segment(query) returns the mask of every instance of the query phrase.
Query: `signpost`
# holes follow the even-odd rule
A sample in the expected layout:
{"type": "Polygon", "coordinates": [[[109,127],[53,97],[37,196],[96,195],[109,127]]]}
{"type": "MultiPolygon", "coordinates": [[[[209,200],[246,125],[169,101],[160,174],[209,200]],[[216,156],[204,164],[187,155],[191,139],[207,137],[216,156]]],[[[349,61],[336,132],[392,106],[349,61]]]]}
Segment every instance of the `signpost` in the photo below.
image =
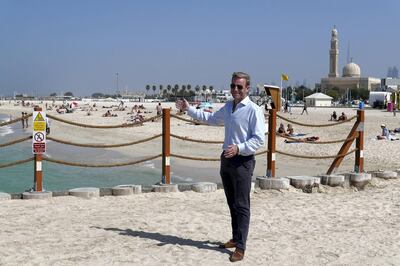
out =
{"type": "Polygon", "coordinates": [[[34,155],[34,191],[41,192],[43,188],[42,183],[42,154],[46,152],[46,116],[45,112],[42,112],[42,108],[35,106],[33,114],[33,126],[32,147],[32,151],[34,155]]]}

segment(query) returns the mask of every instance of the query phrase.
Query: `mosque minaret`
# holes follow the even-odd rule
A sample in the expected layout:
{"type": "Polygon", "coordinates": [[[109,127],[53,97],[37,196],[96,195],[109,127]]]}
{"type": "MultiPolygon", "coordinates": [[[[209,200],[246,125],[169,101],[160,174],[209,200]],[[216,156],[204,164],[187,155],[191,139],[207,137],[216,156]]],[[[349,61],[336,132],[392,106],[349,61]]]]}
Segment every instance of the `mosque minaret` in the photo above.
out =
{"type": "Polygon", "coordinates": [[[342,72],[342,76],[339,75],[339,49],[338,32],[335,25],[331,32],[331,37],[329,55],[329,72],[328,77],[322,78],[320,84],[315,84],[319,87],[324,91],[335,88],[342,89],[347,89],[351,88],[358,89],[363,89],[372,90],[380,86],[380,79],[371,77],[361,77],[361,70],[359,66],[352,60],[344,66],[342,72]]]}
{"type": "Polygon", "coordinates": [[[329,52],[330,56],[330,66],[329,77],[339,77],[338,70],[338,59],[339,53],[338,44],[337,31],[335,26],[332,31],[331,40],[331,48],[329,52]]]}

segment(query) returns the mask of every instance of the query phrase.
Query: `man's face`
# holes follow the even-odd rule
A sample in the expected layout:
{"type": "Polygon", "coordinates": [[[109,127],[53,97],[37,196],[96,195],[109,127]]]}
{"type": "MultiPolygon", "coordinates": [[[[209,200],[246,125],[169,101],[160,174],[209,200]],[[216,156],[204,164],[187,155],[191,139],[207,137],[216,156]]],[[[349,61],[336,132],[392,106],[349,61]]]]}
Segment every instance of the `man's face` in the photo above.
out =
{"type": "Polygon", "coordinates": [[[249,88],[246,83],[246,79],[242,78],[236,78],[232,80],[231,87],[231,92],[232,96],[234,99],[235,103],[238,103],[242,101],[248,94],[249,88]],[[235,85],[234,87],[232,86],[235,85]]]}

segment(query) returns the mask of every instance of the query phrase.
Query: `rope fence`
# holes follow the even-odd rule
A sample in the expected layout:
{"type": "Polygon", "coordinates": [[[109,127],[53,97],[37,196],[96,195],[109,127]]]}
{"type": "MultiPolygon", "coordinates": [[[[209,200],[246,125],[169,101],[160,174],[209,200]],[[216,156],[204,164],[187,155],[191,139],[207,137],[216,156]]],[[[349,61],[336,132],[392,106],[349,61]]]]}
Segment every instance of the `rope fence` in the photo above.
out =
{"type": "Polygon", "coordinates": [[[32,138],[32,136],[27,136],[22,138],[14,140],[13,140],[9,142],[0,144],[0,148],[3,147],[4,147],[16,144],[22,142],[23,142],[32,138]]]}
{"type": "Polygon", "coordinates": [[[105,163],[97,164],[92,164],[84,163],[70,162],[59,160],[47,157],[43,157],[43,160],[46,161],[54,163],[66,165],[70,166],[83,167],[99,168],[116,167],[133,165],[152,160],[158,158],[162,156],[162,154],[158,154],[158,155],[147,157],[139,160],[126,162],[109,164],[103,164],[105,163]]]}
{"type": "Polygon", "coordinates": [[[147,142],[160,137],[162,136],[162,134],[158,134],[148,138],[136,141],[124,143],[116,144],[88,144],[72,142],[63,140],[48,136],[47,139],[52,140],[56,142],[68,145],[79,146],[79,147],[98,148],[113,148],[118,147],[129,146],[147,142]]]}
{"type": "Polygon", "coordinates": [[[357,115],[353,116],[350,118],[346,120],[341,121],[328,124],[309,124],[297,122],[284,117],[280,115],[276,114],[277,117],[285,121],[298,125],[308,127],[327,127],[339,125],[344,123],[349,122],[357,118],[357,115]]]}
{"type": "Polygon", "coordinates": [[[9,163],[4,164],[0,164],[0,168],[12,167],[13,166],[29,162],[34,160],[34,157],[32,157],[27,159],[21,160],[20,160],[9,163]]]}
{"type": "Polygon", "coordinates": [[[282,151],[276,150],[276,153],[284,155],[291,157],[307,159],[331,159],[335,158],[344,157],[350,154],[355,152],[358,149],[354,149],[344,154],[340,154],[331,156],[313,156],[301,155],[297,155],[289,153],[284,152],[282,151]]]}
{"type": "MultiPolygon", "coordinates": [[[[277,114],[275,109],[271,109],[268,115],[269,120],[268,125],[268,130],[265,134],[268,138],[268,146],[266,150],[255,153],[256,156],[267,154],[267,172],[271,177],[275,177],[275,153],[286,156],[302,159],[334,159],[329,172],[333,169],[337,169],[343,158],[353,153],[356,154],[355,170],[363,171],[363,136],[364,111],[358,110],[356,115],[346,120],[328,124],[308,124],[294,121],[277,114]],[[308,141],[307,138],[297,138],[289,136],[279,135],[283,138],[293,141],[309,144],[330,144],[343,143],[340,151],[335,155],[315,156],[304,154],[294,154],[276,149],[276,117],[297,125],[308,127],[326,127],[339,125],[357,119],[347,138],[341,139],[321,141],[308,141]],[[350,146],[356,139],[356,148],[349,151],[350,146]]],[[[171,137],[179,140],[204,144],[223,144],[225,141],[217,140],[202,140],[170,133],[170,117],[193,124],[207,125],[203,122],[190,120],[177,115],[170,114],[170,108],[165,108],[162,115],[153,116],[134,123],[126,123],[115,125],[91,125],[67,120],[47,113],[47,117],[59,122],[84,128],[105,129],[124,128],[137,126],[149,121],[154,121],[162,117],[162,124],[163,130],[161,134],[157,134],[140,140],[130,141],[122,143],[110,144],[101,144],[79,143],[61,139],[51,136],[47,136],[47,139],[62,144],[88,148],[113,148],[131,146],[147,142],[162,137],[162,153],[131,161],[125,162],[91,163],[66,161],[52,158],[41,154],[35,154],[34,157],[9,163],[0,164],[0,168],[10,167],[32,161],[35,161],[34,168],[36,178],[37,168],[42,169],[40,161],[77,167],[104,168],[127,166],[134,165],[162,157],[162,179],[168,185],[170,181],[170,157],[187,160],[213,162],[220,161],[220,157],[216,158],[212,158],[190,155],[183,155],[170,152],[170,143],[171,137]]],[[[0,148],[5,147],[26,141],[32,138],[32,136],[27,136],[18,139],[12,140],[6,143],[1,143],[0,148]]],[[[0,124],[2,126],[12,124],[32,116],[32,112],[29,115],[8,121],[0,124]]]]}
{"type": "Polygon", "coordinates": [[[356,139],[357,139],[358,135],[354,137],[343,139],[327,141],[306,141],[300,140],[297,138],[295,138],[283,135],[279,135],[283,138],[295,141],[298,141],[299,143],[316,144],[331,144],[340,143],[348,141],[352,141],[356,139]]]}
{"type": "Polygon", "coordinates": [[[129,123],[125,123],[117,125],[91,125],[80,123],[74,122],[60,118],[49,114],[46,116],[57,121],[75,126],[77,126],[87,128],[109,129],[117,128],[121,128],[132,127],[141,125],[146,122],[153,121],[163,116],[158,115],[148,118],[147,118],[139,122],[129,123]]]}
{"type": "Polygon", "coordinates": [[[203,140],[193,139],[188,137],[184,137],[177,135],[171,133],[170,136],[184,141],[194,142],[199,143],[216,144],[222,144],[225,142],[223,141],[211,141],[203,140]]]}
{"type": "Polygon", "coordinates": [[[0,127],[8,125],[21,121],[21,120],[26,119],[32,116],[32,113],[26,115],[22,117],[21,117],[5,122],[0,123],[0,127]]]}

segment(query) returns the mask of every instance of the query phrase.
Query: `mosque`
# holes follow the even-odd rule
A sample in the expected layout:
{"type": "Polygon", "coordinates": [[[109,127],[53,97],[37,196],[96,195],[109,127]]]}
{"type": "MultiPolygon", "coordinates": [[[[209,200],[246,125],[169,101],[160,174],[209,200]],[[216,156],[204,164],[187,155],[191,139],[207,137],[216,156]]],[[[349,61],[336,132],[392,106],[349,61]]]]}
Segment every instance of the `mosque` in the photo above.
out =
{"type": "Polygon", "coordinates": [[[320,85],[322,91],[333,88],[345,89],[350,88],[360,88],[367,89],[370,91],[380,87],[381,81],[379,78],[369,77],[361,77],[361,70],[359,66],[355,63],[351,61],[343,67],[342,77],[339,77],[338,68],[339,64],[338,59],[339,54],[338,41],[338,33],[336,28],[334,27],[331,34],[331,48],[329,52],[330,56],[329,73],[327,78],[322,78],[320,85]]]}

